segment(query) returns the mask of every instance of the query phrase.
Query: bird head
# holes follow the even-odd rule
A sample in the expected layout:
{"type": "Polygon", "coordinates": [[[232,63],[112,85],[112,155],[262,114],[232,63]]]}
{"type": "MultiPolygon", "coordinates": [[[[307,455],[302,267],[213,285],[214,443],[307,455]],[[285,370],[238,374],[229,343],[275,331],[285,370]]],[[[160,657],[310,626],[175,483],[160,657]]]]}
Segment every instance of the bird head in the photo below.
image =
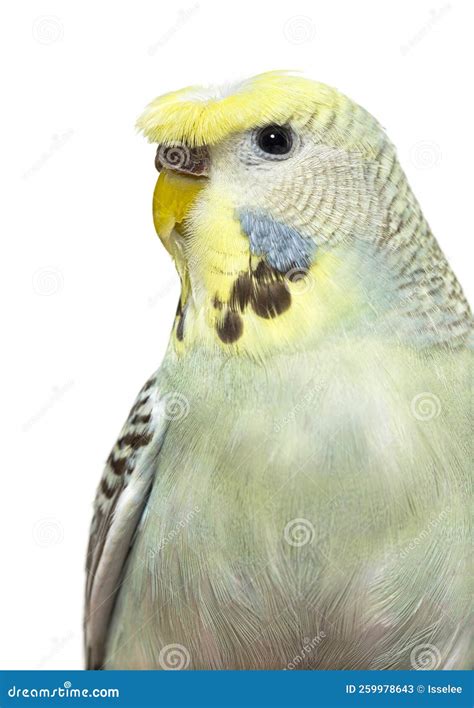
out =
{"type": "MultiPolygon", "coordinates": [[[[174,259],[183,284],[173,341],[178,352],[203,344],[233,354],[248,354],[262,358],[270,352],[311,347],[324,335],[364,328],[393,330],[394,317],[406,309],[418,281],[413,274],[417,267],[424,279],[433,275],[430,259],[437,247],[396,159],[395,150],[378,122],[360,106],[328,86],[281,72],[271,72],[223,89],[191,87],[159,97],[149,105],[137,124],[149,141],[157,144],[155,164],[160,173],[153,198],[154,224],[161,240],[174,259]]],[[[428,305],[419,306],[421,316],[428,305]]]]}

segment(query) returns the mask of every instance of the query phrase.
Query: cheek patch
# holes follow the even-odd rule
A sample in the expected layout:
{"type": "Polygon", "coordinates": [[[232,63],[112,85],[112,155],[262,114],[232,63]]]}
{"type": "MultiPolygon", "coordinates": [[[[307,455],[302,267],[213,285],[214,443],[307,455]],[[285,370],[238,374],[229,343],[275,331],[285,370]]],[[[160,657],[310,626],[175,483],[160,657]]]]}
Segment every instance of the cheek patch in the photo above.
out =
{"type": "Polygon", "coordinates": [[[293,269],[308,269],[314,257],[316,250],[316,245],[311,237],[304,236],[294,228],[274,220],[262,211],[238,210],[237,217],[241,224],[242,229],[249,239],[252,255],[263,257],[270,267],[281,273],[285,273],[293,269]]]}

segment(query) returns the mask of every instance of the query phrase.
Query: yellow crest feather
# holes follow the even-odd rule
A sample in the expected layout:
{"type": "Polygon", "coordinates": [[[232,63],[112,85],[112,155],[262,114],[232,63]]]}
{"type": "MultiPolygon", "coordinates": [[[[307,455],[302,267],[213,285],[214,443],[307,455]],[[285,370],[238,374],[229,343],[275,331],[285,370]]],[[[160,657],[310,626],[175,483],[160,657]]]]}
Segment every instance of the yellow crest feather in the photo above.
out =
{"type": "Polygon", "coordinates": [[[163,95],[151,102],[137,122],[137,126],[150,141],[163,144],[186,143],[191,146],[210,145],[218,142],[230,134],[263,125],[269,121],[283,123],[314,111],[317,106],[333,109],[348,100],[334,89],[308,79],[283,72],[269,72],[256,76],[233,87],[231,93],[222,89],[207,89],[200,87],[189,87],[163,95]]]}

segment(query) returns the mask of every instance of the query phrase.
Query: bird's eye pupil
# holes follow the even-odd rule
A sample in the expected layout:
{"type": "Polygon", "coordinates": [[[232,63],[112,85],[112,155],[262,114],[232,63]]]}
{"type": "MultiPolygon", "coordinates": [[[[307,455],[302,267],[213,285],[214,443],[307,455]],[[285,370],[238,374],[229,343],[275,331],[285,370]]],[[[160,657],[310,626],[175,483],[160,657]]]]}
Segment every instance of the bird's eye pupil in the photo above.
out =
{"type": "Polygon", "coordinates": [[[274,155],[282,155],[286,154],[291,150],[292,144],[292,138],[291,131],[285,127],[272,125],[260,129],[257,136],[257,142],[259,147],[263,152],[274,155]]]}

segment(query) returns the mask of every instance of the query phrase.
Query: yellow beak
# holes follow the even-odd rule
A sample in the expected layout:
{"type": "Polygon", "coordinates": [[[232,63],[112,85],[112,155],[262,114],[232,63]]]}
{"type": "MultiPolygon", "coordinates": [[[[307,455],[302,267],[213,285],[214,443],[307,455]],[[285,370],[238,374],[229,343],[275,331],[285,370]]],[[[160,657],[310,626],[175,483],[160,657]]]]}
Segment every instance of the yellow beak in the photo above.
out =
{"type": "Polygon", "coordinates": [[[160,173],[153,195],[153,215],[154,225],[158,235],[167,250],[173,255],[170,236],[175,228],[179,231],[179,227],[185,219],[198,194],[202,190],[205,180],[193,177],[188,177],[165,170],[160,173]]]}

